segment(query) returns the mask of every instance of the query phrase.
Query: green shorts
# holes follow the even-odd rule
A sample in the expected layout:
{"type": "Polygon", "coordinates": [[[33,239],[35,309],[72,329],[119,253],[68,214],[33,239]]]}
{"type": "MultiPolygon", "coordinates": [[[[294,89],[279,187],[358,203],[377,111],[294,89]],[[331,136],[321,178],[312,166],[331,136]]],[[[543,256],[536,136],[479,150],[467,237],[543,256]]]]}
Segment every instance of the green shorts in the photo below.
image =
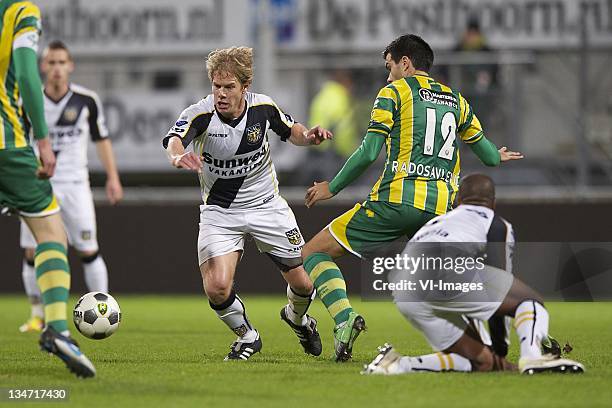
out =
{"type": "Polygon", "coordinates": [[[359,257],[366,256],[370,253],[380,248],[382,244],[388,243],[402,237],[409,239],[426,223],[437,215],[416,208],[412,206],[375,201],[366,201],[361,204],[357,204],[350,210],[333,220],[328,226],[329,231],[336,240],[346,249],[359,257]]]}
{"type": "Polygon", "coordinates": [[[49,180],[37,178],[36,173],[39,166],[38,160],[31,147],[7,149],[0,150],[0,207],[7,207],[12,210],[16,210],[20,215],[28,217],[39,217],[49,215],[59,211],[59,205],[53,193],[49,180]]]}

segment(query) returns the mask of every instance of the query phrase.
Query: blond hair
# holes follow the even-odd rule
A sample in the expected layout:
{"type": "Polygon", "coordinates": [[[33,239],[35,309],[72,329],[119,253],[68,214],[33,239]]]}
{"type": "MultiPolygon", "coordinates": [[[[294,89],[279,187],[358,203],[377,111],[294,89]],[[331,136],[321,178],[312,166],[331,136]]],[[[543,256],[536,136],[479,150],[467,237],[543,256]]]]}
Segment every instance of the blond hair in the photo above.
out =
{"type": "Polygon", "coordinates": [[[249,47],[231,47],[224,49],[217,49],[209,53],[206,64],[209,79],[212,83],[213,77],[216,73],[227,73],[235,75],[238,80],[243,86],[247,86],[251,84],[253,77],[253,50],[249,47]]]}

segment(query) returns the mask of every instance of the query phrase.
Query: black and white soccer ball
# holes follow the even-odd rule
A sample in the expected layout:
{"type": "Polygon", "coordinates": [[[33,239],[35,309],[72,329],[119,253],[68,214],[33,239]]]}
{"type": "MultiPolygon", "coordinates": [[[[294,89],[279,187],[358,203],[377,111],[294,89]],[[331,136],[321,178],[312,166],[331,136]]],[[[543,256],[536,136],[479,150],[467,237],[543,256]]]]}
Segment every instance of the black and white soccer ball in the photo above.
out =
{"type": "Polygon", "coordinates": [[[103,339],[112,335],[117,329],[121,321],[121,313],[120,308],[117,302],[111,295],[101,292],[91,292],[82,296],[74,307],[73,314],[73,320],[76,327],[80,333],[89,338],[94,339],[103,339]]]}

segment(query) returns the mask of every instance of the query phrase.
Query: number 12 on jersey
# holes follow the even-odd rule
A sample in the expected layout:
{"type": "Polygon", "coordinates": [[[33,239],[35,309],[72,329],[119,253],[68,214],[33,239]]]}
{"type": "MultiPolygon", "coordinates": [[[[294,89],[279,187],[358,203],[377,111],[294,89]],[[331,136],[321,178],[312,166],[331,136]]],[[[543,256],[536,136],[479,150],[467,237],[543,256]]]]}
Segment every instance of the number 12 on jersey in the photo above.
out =
{"type": "Polygon", "coordinates": [[[436,133],[437,133],[441,136],[444,142],[437,156],[447,160],[452,160],[454,151],[455,150],[454,143],[456,136],[456,130],[457,126],[455,116],[453,112],[447,111],[442,117],[439,134],[436,129],[437,115],[436,109],[432,108],[426,108],[426,127],[424,149],[424,155],[434,156],[434,144],[436,133]]]}

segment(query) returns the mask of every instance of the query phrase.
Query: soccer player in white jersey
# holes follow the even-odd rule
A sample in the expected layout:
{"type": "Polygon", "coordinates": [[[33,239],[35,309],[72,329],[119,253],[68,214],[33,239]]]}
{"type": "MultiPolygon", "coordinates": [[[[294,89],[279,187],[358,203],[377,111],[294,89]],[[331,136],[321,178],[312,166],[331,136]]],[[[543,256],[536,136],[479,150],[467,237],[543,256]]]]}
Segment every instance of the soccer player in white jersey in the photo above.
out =
{"type": "MultiPolygon", "coordinates": [[[[97,152],[106,172],[106,193],[110,203],[115,204],[122,199],[123,193],[101,104],[98,95],[90,90],[70,82],[70,75],[74,69],[74,64],[68,48],[60,41],[52,41],[43,51],[41,69],[46,76],[44,86],[44,109],[53,151],[57,158],[55,174],[51,180],[54,191],[61,205],[61,214],[67,233],[70,245],[76,249],[83,264],[85,282],[90,291],[108,292],[108,276],[106,264],[100,254],[96,234],[96,221],[87,165],[87,143],[91,140],[96,144],[97,152]]],[[[42,330],[43,320],[43,308],[34,268],[34,249],[37,243],[26,225],[22,220],[20,244],[25,250],[22,274],[24,285],[31,304],[31,318],[19,328],[21,332],[42,330]]]]}
{"type": "Polygon", "coordinates": [[[246,360],[261,350],[262,344],[259,334],[247,317],[244,304],[233,289],[234,272],[242,254],[245,236],[249,234],[254,238],[260,251],[266,253],[278,267],[288,284],[287,290],[288,304],[281,309],[281,318],[293,329],[306,353],[319,356],[322,350],[320,338],[316,328],[316,320],[305,314],[316,292],[302,265],[301,252],[304,241],[292,211],[279,193],[275,169],[270,157],[268,130],[272,130],[283,140],[301,146],[319,144],[333,135],[327,130],[316,126],[309,130],[281,110],[269,96],[248,92],[253,76],[253,56],[251,47],[234,47],[210,52],[206,65],[209,78],[212,84],[212,94],[184,110],[163,140],[163,145],[173,166],[198,172],[204,204],[201,207],[198,244],[199,264],[205,292],[211,307],[219,317],[238,337],[232,345],[226,359],[246,360]],[[192,151],[184,150],[192,144],[192,151]]]}
{"type": "MultiPolygon", "coordinates": [[[[514,325],[520,344],[520,358],[518,368],[521,373],[531,374],[544,371],[577,373],[584,372],[584,367],[580,363],[561,357],[559,347],[551,348],[551,339],[548,334],[549,316],[540,294],[512,276],[510,272],[490,265],[485,261],[489,268],[484,268],[483,281],[492,283],[497,290],[497,301],[485,301],[472,297],[468,300],[460,297],[444,300],[407,301],[395,290],[393,294],[398,309],[415,328],[422,332],[436,353],[415,357],[403,356],[387,344],[379,348],[379,355],[364,369],[363,374],[384,374],[388,375],[421,372],[459,371],[466,372],[511,369],[515,368],[487,346],[468,329],[468,318],[485,321],[493,316],[514,317],[514,325]]],[[[455,247],[457,243],[483,243],[488,249],[497,245],[485,245],[491,242],[506,242],[508,250],[512,250],[511,225],[495,214],[495,188],[492,180],[485,175],[475,174],[465,178],[460,185],[458,196],[458,207],[452,211],[431,220],[416,233],[404,250],[404,254],[411,254],[411,243],[449,243],[448,248],[455,247]]]]}

